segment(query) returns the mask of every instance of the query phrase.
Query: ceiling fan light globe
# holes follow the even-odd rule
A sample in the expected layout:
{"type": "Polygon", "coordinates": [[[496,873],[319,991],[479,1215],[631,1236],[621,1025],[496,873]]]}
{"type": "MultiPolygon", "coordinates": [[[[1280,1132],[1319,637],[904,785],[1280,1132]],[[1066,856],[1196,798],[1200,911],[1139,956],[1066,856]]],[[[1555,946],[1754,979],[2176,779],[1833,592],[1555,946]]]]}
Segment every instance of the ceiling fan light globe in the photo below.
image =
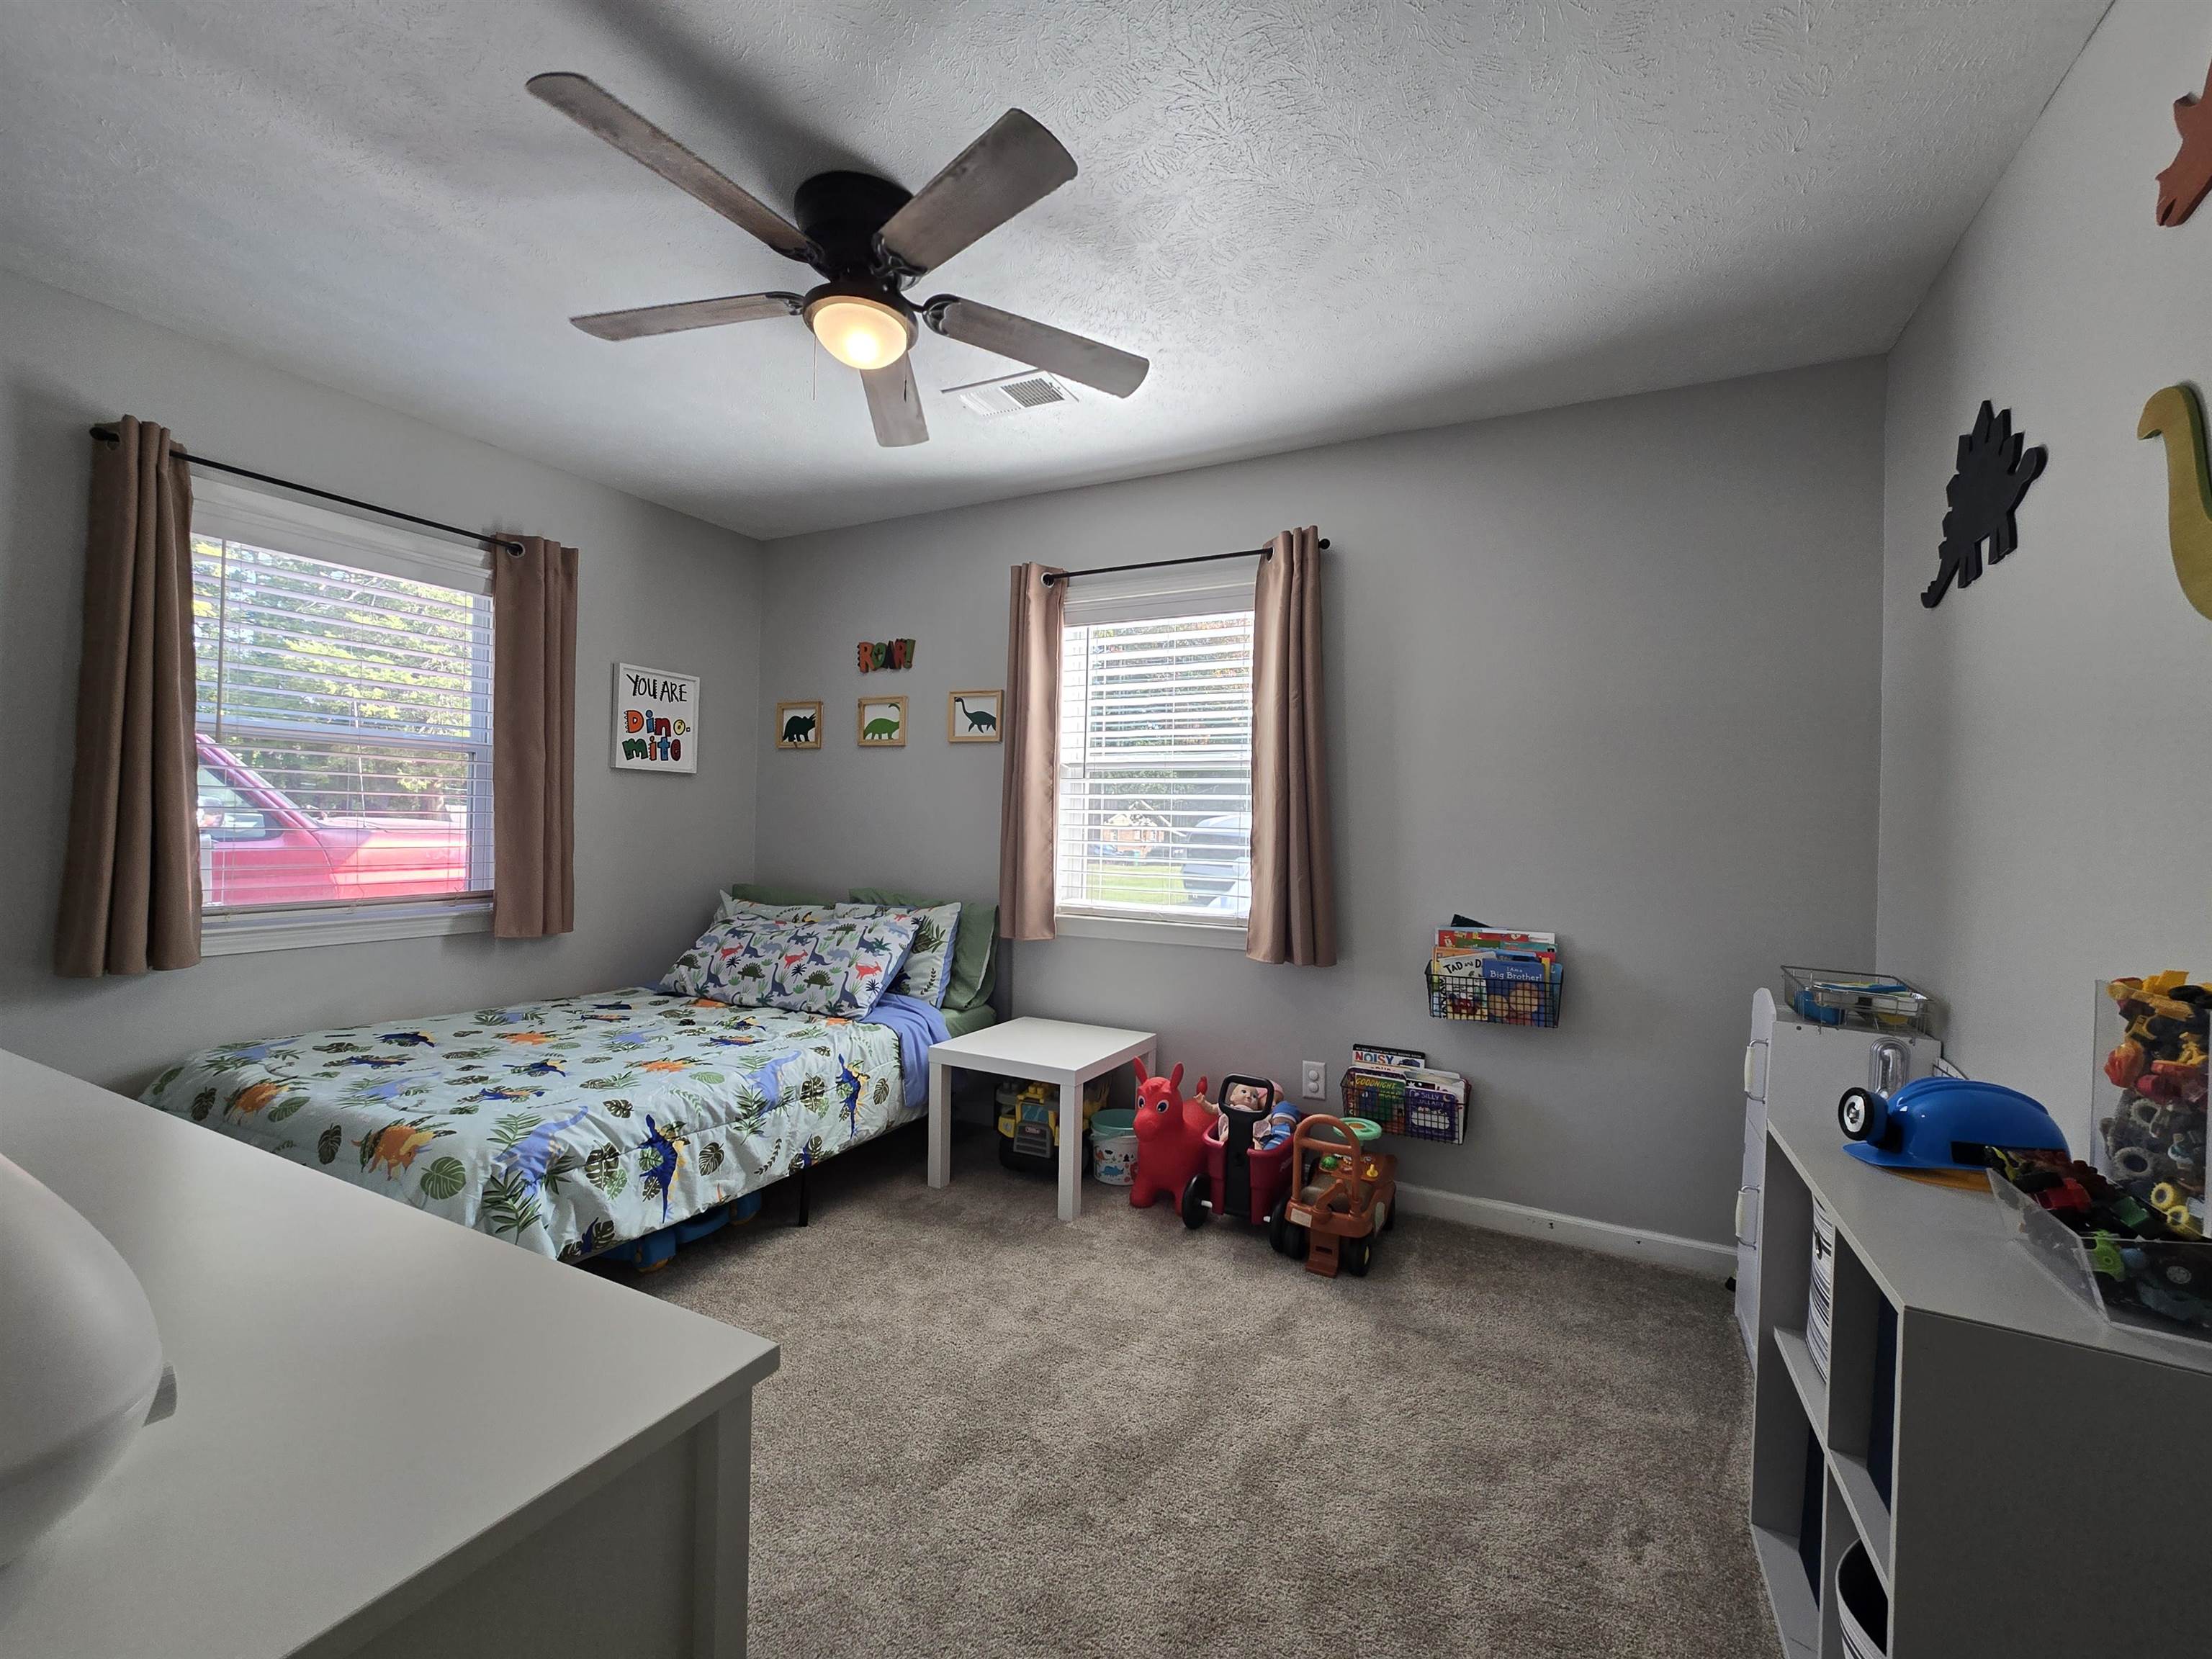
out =
{"type": "Polygon", "coordinates": [[[820,343],[838,362],[863,370],[886,367],[905,354],[914,339],[913,325],[895,307],[860,295],[842,295],[823,299],[809,307],[806,319],[820,343]]]}
{"type": "Polygon", "coordinates": [[[858,368],[867,368],[881,366],[890,354],[891,343],[872,330],[854,328],[843,332],[836,345],[831,348],[833,354],[848,365],[858,368]]]}

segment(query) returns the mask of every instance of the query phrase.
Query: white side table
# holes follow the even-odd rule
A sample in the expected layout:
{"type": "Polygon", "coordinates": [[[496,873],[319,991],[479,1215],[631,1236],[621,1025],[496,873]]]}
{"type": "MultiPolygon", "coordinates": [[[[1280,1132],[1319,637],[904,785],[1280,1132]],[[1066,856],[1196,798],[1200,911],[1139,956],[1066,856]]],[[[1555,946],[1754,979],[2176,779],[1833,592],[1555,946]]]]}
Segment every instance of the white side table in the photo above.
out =
{"type": "Polygon", "coordinates": [[[951,1073],[955,1069],[977,1070],[1058,1086],[1060,1126],[1058,1215],[1062,1221],[1073,1221],[1079,1213],[1083,1157],[1082,1096],[1085,1083],[1136,1058],[1144,1058],[1149,1071],[1157,1066],[1156,1033],[1024,1017],[934,1045],[928,1053],[930,1072],[927,1182],[933,1188],[950,1183],[951,1073]]]}

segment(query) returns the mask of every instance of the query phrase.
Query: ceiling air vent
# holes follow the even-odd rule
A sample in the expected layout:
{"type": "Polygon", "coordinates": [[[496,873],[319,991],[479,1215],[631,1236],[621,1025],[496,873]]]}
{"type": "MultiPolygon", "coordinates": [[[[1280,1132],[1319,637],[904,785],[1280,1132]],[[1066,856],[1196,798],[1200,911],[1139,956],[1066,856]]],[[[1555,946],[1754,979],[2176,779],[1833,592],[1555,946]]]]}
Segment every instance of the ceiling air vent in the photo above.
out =
{"type": "Polygon", "coordinates": [[[1077,401],[1070,387],[1044,371],[1030,370],[1016,374],[945,389],[949,395],[956,395],[970,411],[981,417],[992,417],[1077,401]]]}

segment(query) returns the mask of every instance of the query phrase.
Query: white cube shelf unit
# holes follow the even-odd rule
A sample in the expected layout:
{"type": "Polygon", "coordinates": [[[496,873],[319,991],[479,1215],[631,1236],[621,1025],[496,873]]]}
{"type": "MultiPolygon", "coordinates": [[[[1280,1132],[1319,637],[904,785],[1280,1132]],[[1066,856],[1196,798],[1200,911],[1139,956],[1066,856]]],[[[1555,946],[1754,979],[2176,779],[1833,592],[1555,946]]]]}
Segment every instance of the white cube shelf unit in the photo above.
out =
{"type": "Polygon", "coordinates": [[[2212,1345],[2109,1326],[2042,1268],[1988,1196],[1875,1169],[1845,1155],[1832,1098],[1770,1096],[1758,1250],[1758,1352],[1750,1522],[1767,1593],[1788,1659],[1842,1659],[1835,1591],[1837,1565],[1854,1540],[1863,1540],[1889,1600],[1890,1659],[2190,1651],[2204,1640],[2211,1574],[2203,1520],[2212,1490],[2212,1345]],[[1804,1340],[1815,1194],[1837,1223],[1831,1364],[1823,1382],[1804,1340]],[[1820,1528],[1814,1547],[1802,1551],[1808,1523],[1820,1528]]]}

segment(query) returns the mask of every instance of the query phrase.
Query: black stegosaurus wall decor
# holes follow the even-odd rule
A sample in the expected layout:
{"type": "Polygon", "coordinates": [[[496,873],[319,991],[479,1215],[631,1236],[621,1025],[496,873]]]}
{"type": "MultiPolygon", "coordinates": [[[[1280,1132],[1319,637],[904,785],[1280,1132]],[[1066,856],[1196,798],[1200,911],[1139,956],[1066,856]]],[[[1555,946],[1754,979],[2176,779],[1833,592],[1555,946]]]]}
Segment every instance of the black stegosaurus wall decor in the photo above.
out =
{"type": "Polygon", "coordinates": [[[1993,412],[1992,403],[1984,399],[1972,430],[1959,440],[1956,471],[1946,489],[1950,507],[1943,518],[1939,572],[1921,596],[1923,605],[1931,609],[1940,603],[1954,579],[1961,590],[1982,574],[1984,542],[1989,543],[1988,562],[1994,565],[2016,549],[2018,535],[2014,514],[2021,499],[2045,467],[2048,452],[2042,447],[2023,449],[2024,437],[2013,432],[2011,411],[1993,412]]]}

